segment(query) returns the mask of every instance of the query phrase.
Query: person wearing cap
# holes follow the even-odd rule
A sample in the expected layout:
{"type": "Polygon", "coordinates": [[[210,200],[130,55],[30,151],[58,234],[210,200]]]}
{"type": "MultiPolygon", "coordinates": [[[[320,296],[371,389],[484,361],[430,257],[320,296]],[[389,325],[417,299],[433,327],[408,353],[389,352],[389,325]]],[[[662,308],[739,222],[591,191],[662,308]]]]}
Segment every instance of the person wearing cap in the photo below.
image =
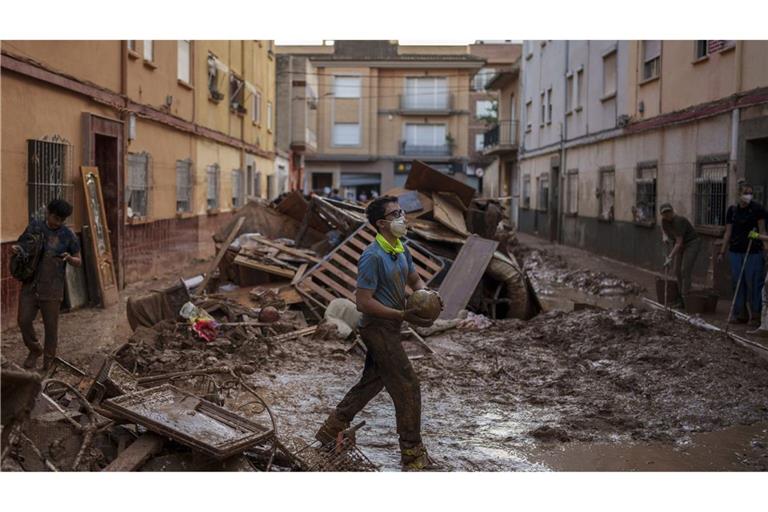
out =
{"type": "Polygon", "coordinates": [[[753,200],[753,187],[747,183],[741,183],[739,201],[729,207],[726,213],[725,231],[721,249],[718,255],[718,261],[722,261],[727,249],[734,292],[738,289],[732,316],[729,321],[733,323],[747,323],[751,319],[756,326],[759,322],[759,316],[762,309],[762,292],[764,280],[763,242],[759,239],[753,239],[750,245],[750,232],[765,233],[765,211],[761,205],[753,200]],[[744,269],[741,285],[737,286],[743,265],[744,269]],[[744,308],[749,306],[749,314],[744,308]]]}
{"type": "Polygon", "coordinates": [[[662,220],[662,237],[665,244],[674,240],[674,246],[666,258],[664,266],[673,268],[683,303],[673,304],[673,307],[683,307],[691,288],[693,268],[701,249],[702,242],[691,223],[688,219],[675,213],[670,203],[663,203],[660,208],[662,220]]]}

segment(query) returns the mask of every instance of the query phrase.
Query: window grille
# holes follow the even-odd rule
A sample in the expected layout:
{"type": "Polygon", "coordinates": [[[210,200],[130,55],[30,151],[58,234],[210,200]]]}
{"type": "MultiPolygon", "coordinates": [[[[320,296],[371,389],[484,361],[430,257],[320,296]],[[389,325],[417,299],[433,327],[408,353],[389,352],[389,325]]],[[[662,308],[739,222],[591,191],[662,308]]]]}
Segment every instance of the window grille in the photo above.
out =
{"type": "Polygon", "coordinates": [[[125,201],[131,215],[128,216],[145,217],[148,215],[149,154],[145,153],[135,154],[131,152],[128,156],[128,170],[125,188],[125,201]]]}
{"type": "Polygon", "coordinates": [[[709,163],[701,163],[698,167],[694,185],[694,214],[695,224],[706,226],[721,226],[725,224],[725,216],[727,205],[727,191],[728,161],[709,163]]]}
{"type": "Polygon", "coordinates": [[[219,166],[216,163],[207,167],[207,209],[219,209],[220,172],[219,166]]]}
{"type": "Polygon", "coordinates": [[[637,171],[637,176],[635,181],[636,187],[635,208],[633,213],[635,222],[654,222],[656,217],[657,179],[657,166],[649,166],[639,167],[637,171]]]}
{"type": "Polygon", "coordinates": [[[191,160],[178,160],[176,163],[176,212],[191,212],[192,208],[192,199],[193,177],[191,169],[191,160]]]}
{"type": "Polygon", "coordinates": [[[67,141],[55,135],[54,137],[27,141],[28,151],[28,213],[30,220],[45,220],[47,204],[54,199],[63,199],[73,204],[74,183],[72,174],[73,170],[73,146],[67,141]]]}

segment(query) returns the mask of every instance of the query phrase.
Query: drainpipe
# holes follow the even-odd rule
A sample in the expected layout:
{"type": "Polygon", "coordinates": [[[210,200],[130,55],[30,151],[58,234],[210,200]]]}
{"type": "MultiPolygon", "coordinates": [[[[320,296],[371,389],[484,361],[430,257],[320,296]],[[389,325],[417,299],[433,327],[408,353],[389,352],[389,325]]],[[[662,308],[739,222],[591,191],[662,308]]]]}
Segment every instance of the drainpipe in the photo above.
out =
{"type": "MultiPolygon", "coordinates": [[[[243,92],[242,96],[244,99],[247,91],[246,82],[245,58],[246,48],[246,41],[241,41],[241,51],[240,49],[241,57],[241,71],[243,78],[243,92]]],[[[243,177],[241,184],[244,185],[245,178],[246,160],[245,147],[241,147],[240,164],[240,172],[243,177]]],[[[241,132],[241,139],[244,143],[246,142],[245,131],[245,116],[244,114],[240,116],[241,132]]],[[[243,194],[242,189],[239,193],[243,194]]]]}
{"type": "MultiPolygon", "coordinates": [[[[120,55],[121,70],[120,72],[121,94],[123,101],[120,117],[123,124],[123,132],[121,148],[121,158],[122,176],[118,176],[118,192],[117,205],[124,207],[120,200],[124,195],[125,180],[124,179],[127,161],[128,147],[128,140],[130,117],[128,110],[127,77],[128,55],[128,45],[127,40],[123,40],[121,43],[120,55]]],[[[125,277],[124,258],[119,258],[116,262],[118,285],[118,289],[123,289],[125,285],[125,277]]],[[[123,255],[123,238],[118,236],[117,245],[117,251],[119,255],[123,255]]],[[[118,221],[123,222],[121,215],[118,213],[118,221]]],[[[120,232],[118,225],[118,233],[114,233],[116,237],[120,232]]]]}
{"type": "MultiPolygon", "coordinates": [[[[740,171],[737,167],[738,152],[740,116],[740,108],[736,108],[732,110],[731,127],[730,157],[732,169],[734,170],[734,174],[736,174],[740,171]]],[[[745,178],[747,176],[741,176],[745,178]]]]}

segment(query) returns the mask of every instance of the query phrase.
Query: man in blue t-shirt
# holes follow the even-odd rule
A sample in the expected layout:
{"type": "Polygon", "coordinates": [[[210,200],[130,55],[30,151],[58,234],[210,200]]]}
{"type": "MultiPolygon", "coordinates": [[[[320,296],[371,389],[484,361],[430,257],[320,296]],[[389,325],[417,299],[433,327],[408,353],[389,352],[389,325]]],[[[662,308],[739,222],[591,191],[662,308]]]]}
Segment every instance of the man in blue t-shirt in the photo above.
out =
{"type": "Polygon", "coordinates": [[[30,351],[22,366],[29,369],[34,368],[39,357],[44,356],[43,370],[47,371],[51,366],[56,355],[58,336],[58,318],[64,291],[66,263],[80,267],[80,245],[77,237],[63,222],[72,214],[72,205],[61,199],[55,199],[47,205],[46,221],[33,220],[12,248],[17,253],[21,251],[20,245],[28,234],[34,233],[43,235],[42,253],[32,278],[22,284],[19,301],[18,322],[24,343],[30,351]],[[39,310],[41,314],[45,332],[44,347],[40,346],[33,324],[39,310]]]}
{"type": "Polygon", "coordinates": [[[340,432],[348,428],[355,415],[384,388],[394,401],[402,464],[405,470],[436,469],[435,465],[428,455],[421,438],[421,400],[419,380],[402,346],[400,334],[403,320],[419,326],[429,326],[433,322],[426,322],[406,308],[406,286],[415,291],[426,287],[416,271],[410,253],[400,240],[407,232],[405,216],[396,197],[382,196],[371,202],[366,209],[367,218],[377,231],[376,239],[365,249],[358,262],[356,305],[362,316],[359,327],[361,337],[367,349],[365,364],[362,376],[357,384],[351,388],[317,433],[316,438],[324,444],[332,443],[340,432]]]}

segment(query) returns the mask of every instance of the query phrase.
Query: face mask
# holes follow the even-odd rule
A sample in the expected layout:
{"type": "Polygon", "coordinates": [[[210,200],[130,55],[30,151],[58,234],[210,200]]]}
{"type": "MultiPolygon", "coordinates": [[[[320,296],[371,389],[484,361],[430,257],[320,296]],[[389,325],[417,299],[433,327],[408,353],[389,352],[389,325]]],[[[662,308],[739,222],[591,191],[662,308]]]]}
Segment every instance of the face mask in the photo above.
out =
{"type": "Polygon", "coordinates": [[[751,194],[745,194],[741,196],[742,200],[747,203],[752,201],[753,195],[751,194]]]}
{"type": "Polygon", "coordinates": [[[407,232],[407,226],[405,217],[398,217],[390,222],[390,229],[393,235],[399,238],[405,236],[407,232]]]}

